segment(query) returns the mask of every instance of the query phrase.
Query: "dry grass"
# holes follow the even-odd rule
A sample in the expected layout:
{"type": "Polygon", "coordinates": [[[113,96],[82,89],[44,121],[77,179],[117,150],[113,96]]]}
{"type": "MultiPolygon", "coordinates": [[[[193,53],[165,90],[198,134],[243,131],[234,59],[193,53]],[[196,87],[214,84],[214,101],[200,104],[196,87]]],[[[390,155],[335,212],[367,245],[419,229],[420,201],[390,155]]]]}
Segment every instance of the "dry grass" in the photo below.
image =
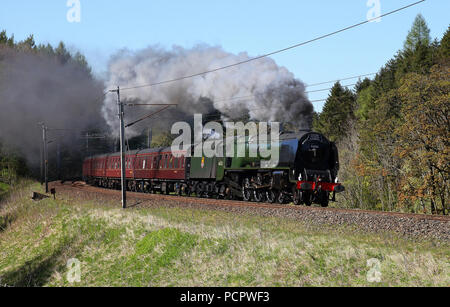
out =
{"type": "Polygon", "coordinates": [[[0,285],[23,286],[448,286],[450,282],[450,250],[448,244],[436,242],[414,242],[399,238],[393,234],[362,234],[349,229],[339,228],[318,229],[286,219],[243,216],[219,211],[165,208],[144,209],[123,211],[107,203],[95,203],[66,196],[56,201],[49,199],[36,203],[28,199],[31,191],[41,189],[38,185],[30,184],[25,188],[11,192],[11,197],[0,204],[0,217],[8,220],[0,234],[0,285]],[[68,283],[66,262],[73,257],[81,261],[81,283],[68,283]],[[366,264],[369,259],[378,259],[381,265],[381,283],[368,283],[367,276],[371,267],[366,264]]]}

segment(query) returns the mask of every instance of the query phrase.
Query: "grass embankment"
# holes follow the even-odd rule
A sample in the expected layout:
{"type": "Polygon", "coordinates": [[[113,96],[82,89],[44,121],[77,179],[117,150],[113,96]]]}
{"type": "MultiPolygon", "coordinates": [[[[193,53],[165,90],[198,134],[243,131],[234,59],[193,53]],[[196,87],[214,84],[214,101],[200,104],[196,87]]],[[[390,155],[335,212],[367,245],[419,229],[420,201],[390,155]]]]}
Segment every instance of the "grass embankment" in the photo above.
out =
{"type": "Polygon", "coordinates": [[[220,211],[158,208],[124,211],[107,203],[99,204],[77,199],[55,200],[47,199],[37,203],[29,200],[31,190],[40,191],[40,185],[31,184],[26,188],[11,192],[10,198],[0,203],[0,284],[14,286],[290,286],[444,286],[450,285],[449,267],[450,250],[448,245],[428,242],[413,242],[387,234],[361,234],[343,229],[315,229],[284,219],[236,215],[220,211]],[[79,259],[81,266],[81,282],[72,284],[67,281],[67,261],[73,258],[79,259]],[[368,265],[369,259],[377,259],[381,265],[379,276],[375,264],[368,265]],[[374,279],[379,277],[382,282],[368,283],[368,276],[374,279]]]}
{"type": "Polygon", "coordinates": [[[9,189],[9,185],[8,185],[4,183],[0,182],[0,199],[9,189]]]}

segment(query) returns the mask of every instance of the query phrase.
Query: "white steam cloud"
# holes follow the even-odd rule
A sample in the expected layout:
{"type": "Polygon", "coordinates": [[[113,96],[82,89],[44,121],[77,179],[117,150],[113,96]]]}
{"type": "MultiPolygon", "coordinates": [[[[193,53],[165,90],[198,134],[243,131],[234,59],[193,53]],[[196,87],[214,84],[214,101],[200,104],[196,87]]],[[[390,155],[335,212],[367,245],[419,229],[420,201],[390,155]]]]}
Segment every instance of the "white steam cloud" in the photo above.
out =
{"type": "MultiPolygon", "coordinates": [[[[271,58],[265,58],[216,72],[172,83],[123,91],[121,95],[123,101],[146,103],[177,103],[178,107],[165,112],[150,120],[143,125],[161,125],[166,126],[176,121],[183,120],[195,113],[210,113],[217,110],[224,114],[224,119],[241,119],[247,116],[252,120],[289,122],[300,128],[310,128],[314,109],[305,92],[305,85],[284,67],[280,67],[271,58]]],[[[113,56],[109,64],[108,79],[105,83],[106,90],[115,88],[119,85],[124,88],[164,81],[215,69],[250,59],[248,53],[233,54],[226,52],[221,48],[202,45],[189,49],[176,46],[169,50],[158,47],[151,47],[137,52],[123,51],[113,56]]],[[[103,111],[106,121],[114,130],[118,130],[117,103],[115,95],[108,95],[105,101],[103,111]]],[[[155,107],[143,108],[126,108],[128,122],[156,110],[155,107]]],[[[135,127],[133,132],[140,132],[141,127],[135,127]]]]}

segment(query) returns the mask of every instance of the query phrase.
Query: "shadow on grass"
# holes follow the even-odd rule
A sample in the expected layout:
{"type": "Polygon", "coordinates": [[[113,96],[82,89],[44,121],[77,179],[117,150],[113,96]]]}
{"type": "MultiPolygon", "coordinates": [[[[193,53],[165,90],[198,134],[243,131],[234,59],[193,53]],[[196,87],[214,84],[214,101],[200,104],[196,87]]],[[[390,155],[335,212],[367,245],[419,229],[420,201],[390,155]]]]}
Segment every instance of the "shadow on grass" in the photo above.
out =
{"type": "Polygon", "coordinates": [[[0,233],[5,231],[16,219],[13,215],[7,214],[3,216],[0,216],[0,233]]]}
{"type": "Polygon", "coordinates": [[[60,245],[58,249],[54,251],[51,255],[47,256],[40,255],[24,264],[16,270],[8,272],[0,276],[0,286],[23,287],[42,287],[48,282],[55,270],[61,269],[65,264],[61,260],[63,253],[69,249],[72,242],[66,242],[60,245]]]}
{"type": "Polygon", "coordinates": [[[0,189],[0,202],[2,202],[7,197],[8,193],[7,191],[4,191],[0,189]]]}

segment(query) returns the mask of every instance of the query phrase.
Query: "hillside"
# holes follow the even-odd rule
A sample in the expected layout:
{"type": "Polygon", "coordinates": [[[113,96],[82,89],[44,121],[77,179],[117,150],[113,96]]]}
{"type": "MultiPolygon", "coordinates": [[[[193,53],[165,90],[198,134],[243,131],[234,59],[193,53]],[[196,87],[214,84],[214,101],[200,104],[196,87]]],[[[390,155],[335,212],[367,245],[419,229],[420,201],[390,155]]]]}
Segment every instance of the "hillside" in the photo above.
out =
{"type": "Polygon", "coordinates": [[[32,191],[41,191],[40,185],[29,182],[25,188],[12,191],[10,196],[0,203],[0,283],[4,286],[364,286],[447,286],[450,282],[450,271],[449,264],[450,250],[447,242],[404,239],[390,232],[378,233],[363,232],[344,226],[319,227],[285,218],[253,216],[213,210],[189,209],[158,205],[139,206],[123,211],[116,206],[117,202],[93,196],[89,198],[76,193],[59,193],[56,201],[50,198],[37,203],[29,199],[32,191]],[[72,258],[80,260],[80,282],[69,283],[67,263],[72,258]]]}

